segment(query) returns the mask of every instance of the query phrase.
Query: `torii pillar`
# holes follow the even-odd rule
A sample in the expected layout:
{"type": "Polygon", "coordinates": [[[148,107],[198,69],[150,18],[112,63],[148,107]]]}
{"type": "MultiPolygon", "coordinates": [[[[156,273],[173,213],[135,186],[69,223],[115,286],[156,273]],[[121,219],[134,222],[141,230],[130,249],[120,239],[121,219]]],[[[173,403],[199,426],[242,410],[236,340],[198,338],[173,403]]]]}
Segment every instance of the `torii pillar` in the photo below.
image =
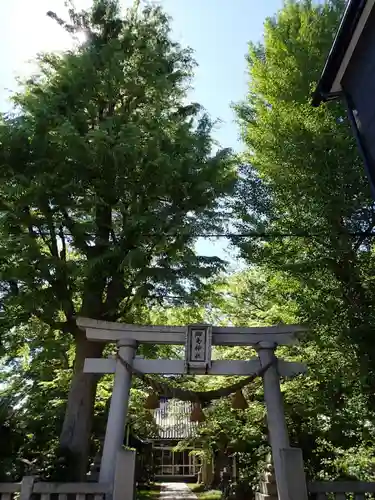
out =
{"type": "MultiPolygon", "coordinates": [[[[275,473],[279,499],[282,500],[289,498],[281,456],[281,450],[290,447],[285,417],[283,399],[280,386],[280,379],[278,371],[277,363],[273,363],[263,375],[264,396],[267,412],[267,421],[274,468],[275,473]]],[[[276,359],[274,352],[277,347],[275,343],[265,341],[259,343],[256,347],[261,366],[265,366],[276,359]]]]}
{"type": "MultiPolygon", "coordinates": [[[[117,453],[122,448],[124,437],[124,432],[126,421],[131,383],[131,374],[127,368],[117,359],[114,383],[107,423],[106,431],[99,477],[99,483],[113,484],[115,473],[115,464],[117,453]]],[[[122,340],[117,343],[119,350],[119,356],[132,367],[136,351],[137,345],[136,341],[132,340],[122,340]]]]}

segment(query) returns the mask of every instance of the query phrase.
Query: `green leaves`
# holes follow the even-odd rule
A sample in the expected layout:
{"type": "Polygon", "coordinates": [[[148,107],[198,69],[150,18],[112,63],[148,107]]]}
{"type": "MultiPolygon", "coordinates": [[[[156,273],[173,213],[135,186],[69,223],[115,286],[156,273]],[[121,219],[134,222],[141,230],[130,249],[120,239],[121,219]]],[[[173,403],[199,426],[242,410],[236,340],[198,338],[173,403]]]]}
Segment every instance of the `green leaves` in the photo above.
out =
{"type": "MultiPolygon", "coordinates": [[[[89,41],[76,51],[60,55],[46,55],[39,57],[42,76],[33,78],[14,99],[19,109],[18,118],[3,117],[1,131],[3,174],[3,181],[12,178],[13,182],[3,187],[2,198],[6,203],[3,208],[5,241],[12,241],[13,249],[12,278],[20,279],[16,269],[22,270],[26,287],[33,291],[42,290],[61,301],[63,294],[71,302],[71,311],[85,302],[85,283],[102,303],[101,311],[84,311],[89,315],[107,315],[105,298],[109,291],[109,284],[118,281],[115,303],[119,304],[134,286],[144,287],[143,280],[150,280],[150,288],[157,290],[158,281],[173,286],[187,279],[199,284],[200,276],[205,279],[217,270],[217,261],[197,260],[192,249],[196,235],[208,224],[220,223],[219,197],[230,193],[235,177],[230,151],[223,151],[211,157],[211,123],[196,104],[184,105],[186,79],[195,64],[189,53],[170,40],[168,19],[159,7],[147,7],[136,15],[130,10],[121,21],[114,1],[96,2],[91,11],[71,14],[72,24],[58,23],[90,31],[89,41]],[[55,264],[49,256],[53,248],[63,249],[64,259],[54,253],[55,264]],[[72,256],[82,276],[71,275],[72,256]],[[30,251],[35,257],[36,267],[27,269],[30,251]],[[59,278],[52,277],[52,265],[59,266],[59,278]],[[20,216],[27,204],[31,219],[20,216]],[[38,273],[42,273],[43,282],[36,282],[38,273]],[[187,235],[182,239],[177,238],[180,231],[187,235]]],[[[111,306],[111,317],[115,319],[125,312],[111,306]]],[[[32,315],[35,311],[24,302],[22,307],[32,315]]]]}
{"type": "MultiPolygon", "coordinates": [[[[276,16],[265,24],[264,43],[258,46],[250,45],[248,57],[250,82],[246,101],[236,108],[246,146],[242,171],[235,197],[234,208],[239,220],[237,226],[241,232],[266,233],[269,237],[232,238],[249,265],[262,270],[261,278],[256,280],[248,272],[249,288],[244,281],[244,294],[239,294],[240,311],[236,311],[236,298],[230,312],[242,321],[256,320],[295,322],[302,321],[311,325],[311,332],[299,352],[292,353],[307,361],[310,371],[308,375],[285,383],[284,390],[292,440],[303,448],[307,466],[312,476],[322,474],[323,466],[331,478],[349,472],[350,449],[358,445],[363,451],[367,447],[360,431],[366,419],[372,420],[372,392],[369,387],[374,376],[375,359],[373,346],[374,310],[375,297],[367,285],[373,274],[373,244],[370,235],[374,229],[373,204],[361,161],[341,104],[328,104],[317,109],[310,106],[310,94],[319,76],[339,22],[344,2],[336,1],[315,5],[308,1],[286,3],[276,16]]],[[[371,444],[365,454],[374,452],[371,444]]]]}
{"type": "Polygon", "coordinates": [[[343,107],[339,104],[327,105],[315,110],[310,104],[310,91],[319,75],[339,20],[342,4],[335,1],[315,6],[308,1],[287,4],[265,28],[264,46],[249,49],[249,71],[251,79],[247,101],[236,107],[247,147],[245,156],[249,166],[244,171],[236,195],[235,209],[240,221],[238,225],[242,231],[264,232],[276,235],[266,239],[243,239],[233,242],[242,249],[242,254],[249,262],[269,266],[300,282],[296,297],[301,316],[313,323],[329,327],[334,335],[344,337],[361,351],[363,359],[375,361],[372,347],[373,309],[374,297],[365,283],[373,271],[372,240],[369,236],[374,226],[373,207],[366,178],[343,107]]]}
{"type": "MultiPolygon", "coordinates": [[[[71,334],[77,342],[84,335],[75,325],[76,315],[108,320],[140,321],[140,311],[155,303],[194,302],[207,281],[223,267],[221,260],[196,256],[194,247],[197,236],[205,230],[222,227],[225,214],[219,201],[231,193],[236,177],[234,160],[229,149],[212,154],[212,123],[198,105],[186,103],[186,93],[195,63],[189,49],[184,49],[170,39],[169,20],[160,7],[131,8],[121,18],[117,1],[99,0],[87,11],[69,10],[70,20],[65,21],[52,12],[47,14],[74,36],[80,31],[87,33],[87,40],[68,53],[39,55],[39,73],[26,81],[14,98],[17,115],[2,116],[0,124],[0,241],[0,277],[1,291],[0,332],[5,344],[17,346],[27,342],[22,335],[15,335],[13,328],[22,327],[37,318],[52,329],[71,334]]],[[[90,430],[95,379],[84,383],[86,391],[71,391],[65,423],[65,446],[81,454],[80,472],[84,473],[89,450],[88,444],[89,434],[71,432],[77,408],[83,408],[80,417],[90,430]]],[[[54,393],[53,381],[41,375],[41,387],[50,394],[54,393]]],[[[42,353],[51,352],[49,347],[39,344],[42,353]]],[[[80,362],[90,353],[88,344],[80,362]]],[[[58,346],[65,336],[55,340],[58,346]]]]}

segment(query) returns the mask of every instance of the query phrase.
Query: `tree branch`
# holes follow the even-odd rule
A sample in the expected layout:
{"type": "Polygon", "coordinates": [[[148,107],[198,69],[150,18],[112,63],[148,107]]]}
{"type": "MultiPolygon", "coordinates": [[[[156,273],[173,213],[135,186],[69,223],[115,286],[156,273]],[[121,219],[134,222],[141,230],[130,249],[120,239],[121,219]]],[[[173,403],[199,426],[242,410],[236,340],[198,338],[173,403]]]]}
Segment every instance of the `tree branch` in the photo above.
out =
{"type": "Polygon", "coordinates": [[[51,245],[50,243],[50,249],[52,256],[58,259],[59,259],[58,247],[57,242],[57,237],[54,223],[53,219],[53,215],[51,210],[49,206],[47,204],[43,207],[43,211],[46,218],[48,229],[49,229],[51,245]]]}
{"type": "Polygon", "coordinates": [[[65,236],[64,233],[63,229],[63,225],[61,224],[59,228],[59,235],[62,245],[62,249],[60,253],[60,259],[65,262],[66,262],[67,253],[65,236]]]}
{"type": "Polygon", "coordinates": [[[86,242],[88,238],[86,234],[80,234],[76,231],[77,223],[71,218],[66,210],[63,210],[63,214],[65,226],[66,226],[73,238],[74,242],[78,249],[84,253],[87,257],[91,254],[91,249],[86,242]]]}

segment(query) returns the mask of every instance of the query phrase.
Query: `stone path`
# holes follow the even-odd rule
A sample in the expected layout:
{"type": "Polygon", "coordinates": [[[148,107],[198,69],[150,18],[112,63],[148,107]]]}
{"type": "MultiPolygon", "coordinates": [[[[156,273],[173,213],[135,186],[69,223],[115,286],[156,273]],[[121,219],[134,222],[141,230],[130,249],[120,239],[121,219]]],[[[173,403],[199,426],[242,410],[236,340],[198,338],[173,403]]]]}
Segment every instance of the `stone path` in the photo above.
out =
{"type": "Polygon", "coordinates": [[[161,492],[158,500],[197,500],[197,497],[190,489],[185,483],[162,483],[161,488],[161,492]]]}

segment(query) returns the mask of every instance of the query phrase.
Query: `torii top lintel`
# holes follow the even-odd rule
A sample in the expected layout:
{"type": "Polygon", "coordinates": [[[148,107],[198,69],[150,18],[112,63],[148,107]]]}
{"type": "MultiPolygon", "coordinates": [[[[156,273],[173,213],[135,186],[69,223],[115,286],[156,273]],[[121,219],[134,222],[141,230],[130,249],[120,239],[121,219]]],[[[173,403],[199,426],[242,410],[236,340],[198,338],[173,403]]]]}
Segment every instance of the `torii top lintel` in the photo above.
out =
{"type": "MultiPolygon", "coordinates": [[[[123,340],[132,340],[142,343],[184,345],[186,341],[186,326],[154,326],[132,325],[120,323],[103,321],[80,317],[76,319],[78,327],[86,331],[86,336],[88,340],[100,342],[117,342],[123,340]]],[[[275,325],[277,326],[257,327],[224,327],[212,326],[212,344],[225,346],[240,345],[256,345],[262,342],[268,342],[280,345],[289,345],[295,343],[298,335],[307,331],[306,327],[298,325],[275,325]]]]}

